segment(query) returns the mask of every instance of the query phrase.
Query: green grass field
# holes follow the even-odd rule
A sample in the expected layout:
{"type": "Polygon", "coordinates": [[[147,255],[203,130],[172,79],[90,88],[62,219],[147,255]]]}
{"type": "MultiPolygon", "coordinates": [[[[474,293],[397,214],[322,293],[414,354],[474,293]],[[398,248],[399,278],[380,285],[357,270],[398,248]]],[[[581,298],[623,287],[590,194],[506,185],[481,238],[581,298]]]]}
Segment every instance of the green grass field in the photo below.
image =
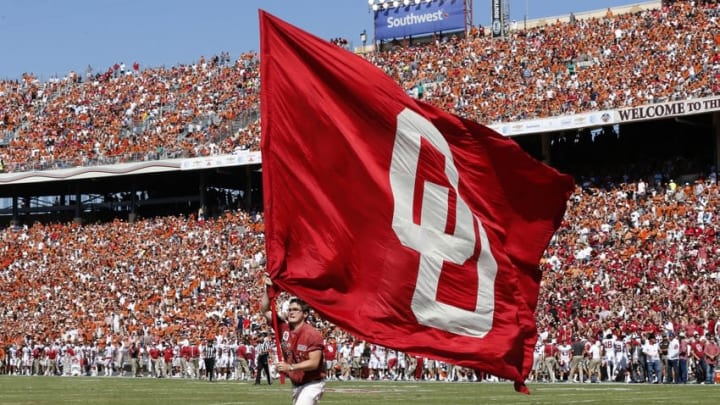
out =
{"type": "MultiPolygon", "coordinates": [[[[694,385],[592,384],[530,384],[531,396],[515,393],[510,383],[381,382],[329,382],[321,404],[414,404],[418,405],[477,404],[632,404],[716,404],[720,403],[720,385],[694,385]]],[[[277,382],[270,386],[264,384],[259,386],[237,382],[214,382],[176,379],[69,377],[16,377],[1,376],[0,381],[0,405],[57,404],[115,404],[119,405],[144,404],[228,405],[235,404],[291,404],[290,384],[281,385],[277,382]]]]}

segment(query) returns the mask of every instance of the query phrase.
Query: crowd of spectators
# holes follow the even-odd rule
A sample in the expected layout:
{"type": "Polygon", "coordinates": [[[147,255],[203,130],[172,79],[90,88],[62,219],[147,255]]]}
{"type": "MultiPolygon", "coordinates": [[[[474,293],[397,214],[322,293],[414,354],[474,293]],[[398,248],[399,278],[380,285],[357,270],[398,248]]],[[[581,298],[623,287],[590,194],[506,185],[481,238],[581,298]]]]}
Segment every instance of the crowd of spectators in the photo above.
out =
{"type": "MultiPolygon", "coordinates": [[[[174,344],[184,340],[199,341],[208,336],[234,339],[257,338],[270,331],[258,311],[259,287],[265,265],[263,214],[229,210],[219,217],[206,219],[183,215],[140,220],[132,223],[117,220],[111,223],[80,225],[69,223],[7,228],[0,233],[2,256],[0,271],[0,346],[27,344],[29,339],[35,342],[100,342],[104,344],[122,344],[142,336],[174,344]]],[[[540,335],[559,343],[582,337],[591,341],[609,333],[619,339],[682,332],[715,338],[720,305],[720,242],[717,237],[720,194],[715,174],[687,183],[640,181],[611,185],[579,184],[569,202],[566,216],[540,264],[544,273],[537,313],[540,335]]],[[[342,342],[353,337],[315,317],[327,337],[342,342]]]]}
{"type": "Polygon", "coordinates": [[[258,292],[255,287],[256,274],[264,263],[263,223],[261,214],[252,215],[237,211],[212,219],[198,220],[193,216],[162,217],[129,223],[117,220],[111,223],[77,226],[70,224],[35,225],[28,227],[10,227],[1,232],[3,261],[0,268],[3,323],[0,327],[0,339],[5,343],[21,340],[29,335],[52,341],[56,339],[86,341],[142,334],[190,338],[201,338],[219,333],[220,328],[236,327],[239,318],[255,321],[254,309],[258,292]]]}
{"type": "Polygon", "coordinates": [[[657,186],[643,180],[606,189],[594,187],[579,188],[571,199],[568,214],[547,251],[541,267],[544,272],[543,290],[553,293],[541,295],[539,325],[550,329],[565,330],[564,334],[587,336],[596,336],[610,325],[625,335],[641,332],[659,333],[687,328],[690,336],[695,328],[704,333],[707,319],[717,319],[720,306],[720,243],[717,239],[720,195],[715,176],[678,185],[672,180],[666,185],[657,186]],[[562,322],[572,318],[572,325],[562,322]]]}
{"type": "Polygon", "coordinates": [[[539,329],[547,341],[559,344],[584,339],[593,343],[609,335],[626,342],[633,340],[640,345],[653,336],[660,340],[674,335],[715,340],[720,333],[720,327],[717,323],[720,311],[720,243],[717,238],[720,197],[716,174],[681,183],[671,179],[663,184],[647,178],[606,188],[588,184],[580,185],[570,200],[567,214],[541,262],[544,273],[537,313],[539,329]]]}
{"type": "Polygon", "coordinates": [[[659,9],[615,15],[610,11],[602,18],[577,19],[564,23],[559,21],[545,26],[513,31],[502,41],[478,33],[463,40],[450,36],[428,46],[412,47],[368,55],[369,59],[406,87],[407,91],[443,108],[483,123],[512,122],[521,120],[632,106],[718,94],[720,61],[717,50],[720,38],[717,18],[720,12],[715,4],[692,5],[688,2],[679,2],[659,9]]]}
{"type": "MultiPolygon", "coordinates": [[[[385,71],[413,95],[455,113],[486,124],[618,108],[720,94],[719,10],[716,4],[679,1],[659,9],[614,15],[610,10],[601,18],[576,19],[512,32],[504,39],[492,39],[474,28],[468,37],[438,36],[436,41],[364,54],[366,58],[385,71]]],[[[227,51],[187,65],[141,69],[137,62],[129,69],[119,62],[102,73],[94,73],[90,67],[84,77],[72,71],[67,77],[40,82],[30,73],[17,80],[0,80],[0,146],[0,157],[7,172],[165,158],[190,157],[259,149],[259,62],[257,53],[244,53],[233,62],[227,51]]],[[[342,38],[332,41],[345,46],[342,38]]]]}
{"type": "Polygon", "coordinates": [[[34,75],[26,74],[19,80],[0,80],[0,155],[6,172],[51,169],[144,160],[215,155],[259,148],[259,127],[257,123],[259,96],[259,62],[256,53],[243,53],[232,63],[228,53],[224,52],[207,60],[203,57],[189,65],[140,69],[138,64],[127,70],[123,64],[116,64],[103,73],[94,74],[89,67],[84,78],[72,71],[67,77],[40,82],[34,75]]]}
{"type": "Polygon", "coordinates": [[[331,38],[330,41],[332,43],[343,48],[348,48],[349,45],[349,41],[345,38],[339,37],[337,38],[331,38]]]}

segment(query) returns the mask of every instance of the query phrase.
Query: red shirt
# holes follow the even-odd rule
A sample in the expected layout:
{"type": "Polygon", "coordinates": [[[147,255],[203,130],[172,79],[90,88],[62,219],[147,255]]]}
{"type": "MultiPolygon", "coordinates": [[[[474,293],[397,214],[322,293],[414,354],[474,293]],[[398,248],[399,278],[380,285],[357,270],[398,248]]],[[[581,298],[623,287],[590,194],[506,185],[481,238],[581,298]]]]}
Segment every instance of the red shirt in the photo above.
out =
{"type": "Polygon", "coordinates": [[[191,358],[191,350],[190,346],[182,346],[180,350],[180,356],[185,359],[188,360],[191,358]]]}
{"type": "Polygon", "coordinates": [[[545,344],[544,348],[545,358],[554,357],[557,352],[557,348],[554,344],[550,343],[546,344],[545,344]]]}
{"type": "Polygon", "coordinates": [[[708,322],[708,328],[707,328],[709,333],[714,334],[715,332],[717,320],[711,318],[708,322]]]}
{"type": "Polygon", "coordinates": [[[170,346],[166,347],[163,353],[164,359],[167,362],[171,362],[173,358],[173,350],[170,346]]]}
{"type": "Polygon", "coordinates": [[[717,358],[720,353],[720,348],[715,342],[711,340],[711,341],[707,342],[704,349],[705,358],[706,364],[711,365],[717,365],[717,358]]]}
{"type": "Polygon", "coordinates": [[[695,357],[696,358],[700,359],[704,358],[704,346],[705,346],[702,342],[698,340],[691,345],[692,352],[695,357]]]}
{"type": "MultiPolygon", "coordinates": [[[[283,355],[287,363],[292,364],[301,362],[309,359],[309,353],[320,350],[321,354],[324,349],[322,335],[313,327],[304,323],[297,329],[292,332],[285,321],[280,327],[282,334],[282,339],[283,355]]],[[[326,376],[325,367],[325,363],[321,357],[319,366],[316,370],[300,371],[292,371],[287,374],[294,385],[301,385],[312,382],[324,380],[326,376]]]]}
{"type": "Polygon", "coordinates": [[[688,343],[686,339],[685,338],[681,338],[680,343],[680,353],[679,358],[682,359],[687,359],[687,355],[688,343]]]}
{"type": "Polygon", "coordinates": [[[324,346],[324,356],[326,361],[336,361],[337,349],[335,344],[331,342],[327,342],[324,346]]]}

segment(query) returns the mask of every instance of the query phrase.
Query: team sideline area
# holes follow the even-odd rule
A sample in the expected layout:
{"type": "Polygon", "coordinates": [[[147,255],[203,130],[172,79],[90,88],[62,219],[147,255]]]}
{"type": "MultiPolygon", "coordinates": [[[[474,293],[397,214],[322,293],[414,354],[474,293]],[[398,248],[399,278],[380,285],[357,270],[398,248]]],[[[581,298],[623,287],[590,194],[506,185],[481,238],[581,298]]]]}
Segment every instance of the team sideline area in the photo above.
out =
{"type": "MultiPolygon", "coordinates": [[[[349,405],[360,403],[387,404],[420,403],[427,405],[464,405],[483,403],[522,404],[630,404],[641,400],[646,403],[716,404],[719,386],[697,386],[677,385],[660,387],[647,385],[621,385],[617,384],[577,386],[562,384],[530,384],[531,396],[515,393],[510,383],[452,384],[425,382],[359,382],[329,382],[322,400],[323,404],[349,405]]],[[[3,405],[37,404],[111,404],[118,405],[191,403],[195,405],[244,404],[287,404],[288,386],[279,384],[256,386],[249,383],[193,381],[177,379],[137,379],[80,377],[74,378],[21,377],[15,378],[0,376],[0,387],[3,405]]]]}

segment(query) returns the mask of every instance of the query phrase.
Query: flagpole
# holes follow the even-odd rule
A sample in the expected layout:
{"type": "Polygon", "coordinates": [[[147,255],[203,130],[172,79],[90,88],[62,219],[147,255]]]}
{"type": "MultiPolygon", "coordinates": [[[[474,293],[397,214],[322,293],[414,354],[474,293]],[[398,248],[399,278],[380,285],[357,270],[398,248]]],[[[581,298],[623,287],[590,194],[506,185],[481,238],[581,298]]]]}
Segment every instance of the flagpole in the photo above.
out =
{"type": "MultiPolygon", "coordinates": [[[[282,351],[280,331],[278,327],[278,320],[276,308],[276,302],[273,296],[270,300],[272,317],[273,328],[275,332],[276,347],[277,351],[278,360],[279,362],[284,360],[282,351]]],[[[280,383],[283,384],[285,383],[285,374],[280,372],[280,383]]]]}

